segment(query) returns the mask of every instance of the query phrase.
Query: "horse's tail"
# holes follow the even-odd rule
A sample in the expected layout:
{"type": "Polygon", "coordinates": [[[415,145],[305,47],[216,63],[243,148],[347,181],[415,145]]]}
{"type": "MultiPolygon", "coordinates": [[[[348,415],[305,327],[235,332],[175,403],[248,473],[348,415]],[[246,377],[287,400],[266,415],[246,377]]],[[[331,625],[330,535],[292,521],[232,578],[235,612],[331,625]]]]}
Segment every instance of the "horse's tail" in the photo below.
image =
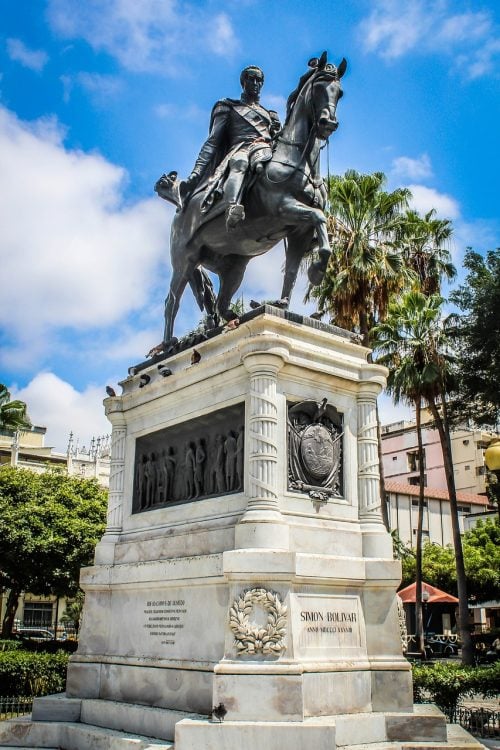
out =
{"type": "Polygon", "coordinates": [[[212,282],[210,278],[204,269],[197,267],[192,273],[189,279],[189,283],[197,303],[201,311],[206,313],[211,316],[215,315],[216,303],[216,298],[212,282]]]}

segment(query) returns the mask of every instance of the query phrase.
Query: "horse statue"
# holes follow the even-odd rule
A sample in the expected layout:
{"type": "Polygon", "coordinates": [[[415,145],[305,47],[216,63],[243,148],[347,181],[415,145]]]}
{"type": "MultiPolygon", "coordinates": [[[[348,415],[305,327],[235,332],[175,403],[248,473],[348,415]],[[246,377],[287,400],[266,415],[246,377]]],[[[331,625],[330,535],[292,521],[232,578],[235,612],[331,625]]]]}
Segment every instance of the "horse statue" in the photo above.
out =
{"type": "MultiPolygon", "coordinates": [[[[320,152],[327,139],[337,129],[336,108],[342,93],[340,81],[348,65],[344,58],[338,67],[328,62],[325,51],[320,58],[309,61],[309,71],[303,75],[288,100],[285,123],[279,135],[274,139],[272,157],[251,175],[244,192],[245,219],[230,232],[226,229],[223,200],[205,212],[203,206],[205,190],[196,190],[184,206],[180,206],[172,222],[170,244],[172,274],[169,291],[165,304],[165,324],[163,342],[151,351],[150,355],[171,351],[178,340],[173,337],[173,326],[183,292],[189,282],[200,308],[213,320],[221,319],[228,321],[235,317],[230,307],[231,301],[242,282],[246,266],[251,258],[269,252],[280,240],[285,240],[286,260],[280,306],[287,308],[302,258],[316,244],[319,259],[309,267],[309,280],[315,284],[319,284],[325,272],[330,252],[324,209],[327,198],[325,183],[319,172],[320,152]],[[213,297],[211,281],[203,269],[207,269],[218,275],[220,284],[217,299],[213,297]]],[[[154,188],[160,196],[172,201],[172,174],[161,176],[154,188]]]]}

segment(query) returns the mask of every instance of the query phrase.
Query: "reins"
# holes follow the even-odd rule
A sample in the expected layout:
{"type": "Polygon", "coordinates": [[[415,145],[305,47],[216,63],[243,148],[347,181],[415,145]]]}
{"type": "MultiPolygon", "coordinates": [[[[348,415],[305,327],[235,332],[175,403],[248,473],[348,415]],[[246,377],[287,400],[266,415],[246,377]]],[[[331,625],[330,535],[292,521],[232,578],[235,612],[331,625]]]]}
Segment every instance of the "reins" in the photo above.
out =
{"type": "MultiPolygon", "coordinates": [[[[313,115],[313,123],[309,135],[305,144],[289,140],[278,134],[276,141],[292,147],[299,148],[303,147],[299,160],[295,166],[288,162],[273,158],[274,163],[280,164],[286,167],[291,167],[292,171],[282,179],[278,180],[272,180],[269,176],[267,168],[264,174],[269,183],[276,185],[283,184],[291,179],[298,170],[310,181],[314,188],[319,187],[316,183],[317,179],[313,178],[311,174],[306,174],[305,170],[301,168],[302,162],[307,159],[308,154],[312,148],[313,141],[315,140],[317,130],[316,113],[314,106],[312,94],[317,81],[312,79],[308,82],[309,86],[310,100],[309,105],[313,115]]],[[[320,147],[320,152],[328,143],[328,137],[325,144],[320,147]]],[[[309,163],[311,170],[314,166],[309,163]]],[[[295,102],[294,108],[297,106],[295,102]]]]}

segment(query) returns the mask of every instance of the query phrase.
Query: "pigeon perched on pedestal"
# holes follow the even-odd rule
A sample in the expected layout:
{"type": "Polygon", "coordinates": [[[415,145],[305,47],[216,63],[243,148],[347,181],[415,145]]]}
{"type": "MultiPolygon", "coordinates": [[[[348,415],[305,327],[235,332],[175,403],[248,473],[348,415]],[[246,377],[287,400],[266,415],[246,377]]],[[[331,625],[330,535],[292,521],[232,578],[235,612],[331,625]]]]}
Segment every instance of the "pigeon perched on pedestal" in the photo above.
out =
{"type": "Polygon", "coordinates": [[[221,723],[222,723],[227,713],[227,710],[222,702],[217,706],[213,708],[211,713],[212,717],[216,719],[221,723]]]}
{"type": "Polygon", "coordinates": [[[144,387],[150,382],[151,378],[148,374],[143,374],[140,376],[139,387],[139,388],[143,388],[144,387]]]}
{"type": "Polygon", "coordinates": [[[106,386],[106,392],[109,397],[116,397],[116,393],[114,389],[110,386],[106,386]]]}
{"type": "Polygon", "coordinates": [[[201,359],[201,354],[195,349],[194,348],[191,357],[191,364],[193,365],[199,363],[201,359]]]}

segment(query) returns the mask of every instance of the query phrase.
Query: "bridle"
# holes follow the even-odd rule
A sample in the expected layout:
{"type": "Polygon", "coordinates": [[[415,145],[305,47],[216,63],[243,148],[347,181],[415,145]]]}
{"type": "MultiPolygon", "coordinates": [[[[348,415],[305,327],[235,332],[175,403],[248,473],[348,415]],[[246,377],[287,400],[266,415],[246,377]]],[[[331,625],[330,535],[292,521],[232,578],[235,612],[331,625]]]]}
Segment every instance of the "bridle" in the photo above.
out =
{"type": "MultiPolygon", "coordinates": [[[[299,160],[296,164],[292,164],[286,161],[275,159],[274,162],[283,166],[292,168],[291,173],[281,180],[274,180],[269,177],[267,169],[265,173],[267,180],[272,184],[278,185],[284,183],[292,178],[296,172],[300,171],[315,188],[319,187],[322,181],[321,178],[313,178],[311,174],[317,164],[317,158],[314,165],[308,162],[308,157],[312,148],[313,143],[317,136],[318,124],[318,118],[314,102],[314,87],[321,81],[325,79],[332,81],[338,80],[336,73],[319,70],[306,83],[303,93],[304,99],[308,98],[307,103],[311,113],[312,125],[307,139],[305,143],[289,140],[280,135],[277,136],[276,141],[295,148],[302,148],[302,152],[300,156],[299,160]],[[303,161],[309,164],[310,171],[308,174],[302,166],[303,161]]],[[[332,120],[335,116],[334,105],[328,101],[326,105],[332,120]]],[[[324,144],[320,148],[320,152],[328,143],[329,137],[327,137],[324,144]]],[[[292,107],[297,106],[296,101],[292,107]]]]}

